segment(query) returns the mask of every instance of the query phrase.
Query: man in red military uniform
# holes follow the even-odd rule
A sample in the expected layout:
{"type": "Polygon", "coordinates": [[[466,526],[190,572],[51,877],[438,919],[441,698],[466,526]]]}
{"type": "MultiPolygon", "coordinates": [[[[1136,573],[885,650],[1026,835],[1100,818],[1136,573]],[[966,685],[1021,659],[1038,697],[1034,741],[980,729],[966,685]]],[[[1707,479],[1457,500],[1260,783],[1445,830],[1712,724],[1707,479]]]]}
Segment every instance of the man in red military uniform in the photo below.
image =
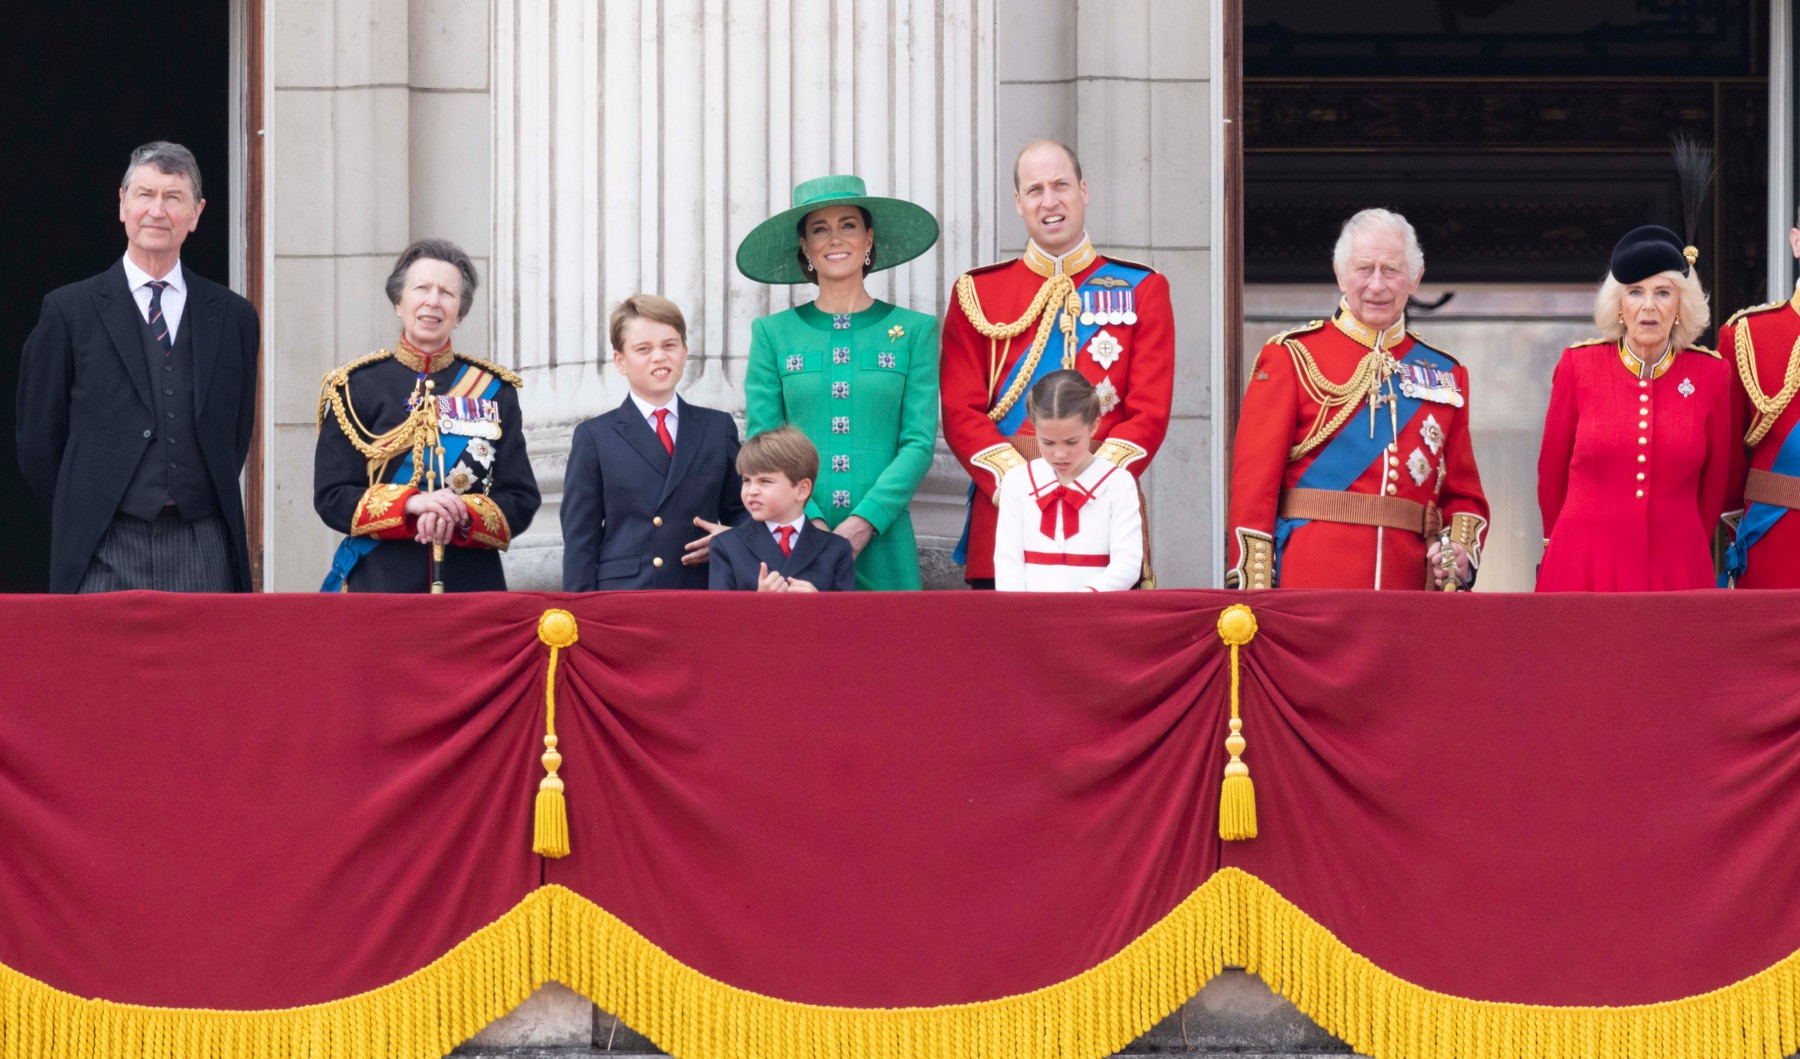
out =
{"type": "Polygon", "coordinates": [[[1260,352],[1247,389],[1235,442],[1230,499],[1227,588],[1296,587],[1418,589],[1472,584],[1489,515],[1468,433],[1468,376],[1461,364],[1407,332],[1403,313],[1423,274],[1423,259],[1411,224],[1387,210],[1364,210],[1345,223],[1333,261],[1343,298],[1332,318],[1276,335],[1260,352]],[[1442,555],[1442,532],[1448,529],[1451,554],[1442,555]]]}
{"type": "MultiPolygon", "coordinates": [[[[1167,280],[1148,266],[1096,254],[1084,229],[1088,189],[1074,151],[1050,140],[1028,144],[1015,161],[1015,205],[1031,239],[1022,258],[974,269],[957,279],[943,331],[940,379],[945,440],[972,477],[970,517],[956,555],[973,587],[992,588],[997,488],[1003,475],[1038,455],[1036,441],[1026,416],[1024,395],[1039,378],[1058,368],[1074,368],[1095,384],[1103,409],[1095,434],[1098,455],[1141,477],[1168,430],[1173,386],[1174,332],[1167,280]]],[[[1145,549],[1145,583],[1153,582],[1145,549]]]]}
{"type": "MultiPolygon", "coordinates": [[[[1800,412],[1793,399],[1800,388],[1800,289],[1790,299],[1739,311],[1720,329],[1718,351],[1735,368],[1731,385],[1734,410],[1734,433],[1747,447],[1747,468],[1741,462],[1733,471],[1733,494],[1726,506],[1737,510],[1735,540],[1727,552],[1722,585],[1744,588],[1800,588],[1800,515],[1793,514],[1800,502],[1800,412]]],[[[1790,229],[1790,248],[1800,258],[1800,226],[1790,229]]]]}

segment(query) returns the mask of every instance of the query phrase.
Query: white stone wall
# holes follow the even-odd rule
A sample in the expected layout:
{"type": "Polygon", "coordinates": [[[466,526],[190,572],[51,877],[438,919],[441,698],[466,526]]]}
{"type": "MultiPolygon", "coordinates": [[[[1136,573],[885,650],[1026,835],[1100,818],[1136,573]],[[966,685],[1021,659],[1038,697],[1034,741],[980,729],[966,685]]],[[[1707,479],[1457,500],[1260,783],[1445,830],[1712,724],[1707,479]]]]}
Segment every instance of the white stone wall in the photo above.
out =
{"type": "MultiPolygon", "coordinates": [[[[319,377],[333,365],[393,343],[399,329],[382,287],[393,261],[412,239],[430,235],[452,238],[473,256],[484,279],[489,278],[492,246],[491,15],[488,0],[322,0],[312,4],[274,4],[269,6],[269,67],[272,101],[268,136],[271,274],[266,353],[271,385],[266,434],[270,513],[265,549],[268,587],[280,591],[316,591],[337,540],[312,510],[312,465],[319,377]]],[[[489,329],[491,286],[481,291],[455,342],[479,355],[494,348],[489,329]]]]}

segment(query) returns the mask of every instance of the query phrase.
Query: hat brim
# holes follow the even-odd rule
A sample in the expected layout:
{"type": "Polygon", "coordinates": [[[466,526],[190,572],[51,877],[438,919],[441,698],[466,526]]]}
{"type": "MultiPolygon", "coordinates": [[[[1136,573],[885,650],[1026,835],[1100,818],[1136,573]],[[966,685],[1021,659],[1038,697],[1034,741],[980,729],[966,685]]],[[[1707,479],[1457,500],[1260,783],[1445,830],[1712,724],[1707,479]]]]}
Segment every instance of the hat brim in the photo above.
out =
{"type": "Polygon", "coordinates": [[[872,272],[892,268],[918,257],[935,245],[940,233],[938,222],[927,209],[903,200],[874,196],[858,196],[830,199],[788,209],[761,223],[740,243],[736,255],[737,269],[749,279],[768,284],[798,284],[812,281],[812,277],[804,271],[797,256],[800,241],[797,226],[805,216],[818,210],[838,206],[858,206],[868,211],[875,237],[875,261],[872,272]]]}

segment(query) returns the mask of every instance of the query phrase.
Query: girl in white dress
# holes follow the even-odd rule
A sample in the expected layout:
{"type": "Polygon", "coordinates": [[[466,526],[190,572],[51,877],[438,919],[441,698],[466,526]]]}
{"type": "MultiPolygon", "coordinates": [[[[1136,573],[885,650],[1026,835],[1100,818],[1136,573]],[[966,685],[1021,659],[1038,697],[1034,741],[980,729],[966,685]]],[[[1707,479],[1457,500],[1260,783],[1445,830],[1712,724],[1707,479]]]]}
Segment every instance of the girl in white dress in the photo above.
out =
{"type": "Polygon", "coordinates": [[[1137,486],[1131,474],[1093,455],[1093,432],[1100,415],[1100,398],[1094,386],[1076,370],[1058,370],[1043,377],[1028,393],[1027,407],[1042,455],[1007,474],[999,490],[995,559],[995,588],[1005,591],[1109,591],[1129,589],[1139,582],[1143,556],[1142,525],[1137,486]]]}

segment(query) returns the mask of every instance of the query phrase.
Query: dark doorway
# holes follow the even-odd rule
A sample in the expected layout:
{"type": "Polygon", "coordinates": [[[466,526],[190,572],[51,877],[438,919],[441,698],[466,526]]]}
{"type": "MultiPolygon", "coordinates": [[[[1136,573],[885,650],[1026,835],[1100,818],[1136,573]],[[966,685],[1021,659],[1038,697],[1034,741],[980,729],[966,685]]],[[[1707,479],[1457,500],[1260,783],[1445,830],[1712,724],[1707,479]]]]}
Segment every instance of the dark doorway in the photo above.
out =
{"type": "Polygon", "coordinates": [[[1704,279],[1721,318],[1733,307],[1764,301],[1768,119],[1768,13],[1763,0],[1693,0],[1653,4],[1630,0],[1404,0],[1352,8],[1310,0],[1263,0],[1246,11],[1243,27],[1247,282],[1256,283],[1329,281],[1328,255],[1341,220],[1364,206],[1389,206],[1411,218],[1428,250],[1435,280],[1462,283],[1596,283],[1618,236],[1641,223],[1684,228],[1670,139],[1677,134],[1712,149],[1720,173],[1694,231],[1704,279]]]}
{"type": "Polygon", "coordinates": [[[102,272],[123,254],[126,245],[117,214],[117,189],[132,148],[157,138],[182,142],[195,152],[201,166],[206,207],[198,229],[183,246],[183,265],[222,284],[229,281],[230,220],[234,210],[229,160],[230,114],[230,3],[226,0],[169,0],[141,9],[88,0],[11,0],[0,60],[6,99],[14,101],[9,120],[14,212],[0,233],[0,259],[7,263],[7,280],[0,288],[0,496],[13,497],[12,516],[0,538],[0,592],[42,592],[48,584],[48,516],[36,504],[18,470],[15,439],[17,373],[22,344],[37,320],[42,297],[54,288],[102,272]]]}

